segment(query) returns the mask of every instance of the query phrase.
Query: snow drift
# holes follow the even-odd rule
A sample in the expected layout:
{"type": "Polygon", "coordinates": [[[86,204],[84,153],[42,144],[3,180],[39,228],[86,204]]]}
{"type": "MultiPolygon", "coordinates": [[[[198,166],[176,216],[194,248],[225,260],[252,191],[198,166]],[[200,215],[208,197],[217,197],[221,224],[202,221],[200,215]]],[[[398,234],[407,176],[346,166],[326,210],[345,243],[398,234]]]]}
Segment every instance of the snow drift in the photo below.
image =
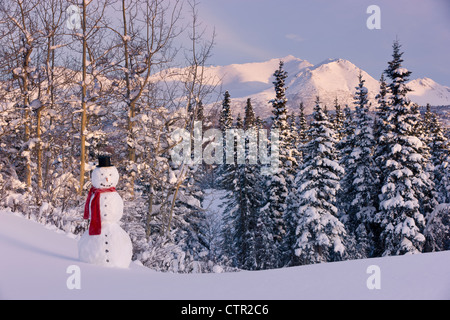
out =
{"type": "Polygon", "coordinates": [[[106,268],[82,263],[77,258],[77,240],[63,233],[7,212],[2,211],[0,215],[0,299],[158,299],[218,300],[227,299],[234,300],[249,299],[253,300],[302,299],[450,299],[450,252],[444,252],[332,263],[265,271],[212,274],[181,274],[159,273],[134,263],[129,269],[106,268]],[[72,266],[79,266],[81,290],[68,290],[67,282],[71,275],[72,266]],[[379,266],[381,289],[370,290],[367,285],[373,269],[371,266],[379,266]]]}

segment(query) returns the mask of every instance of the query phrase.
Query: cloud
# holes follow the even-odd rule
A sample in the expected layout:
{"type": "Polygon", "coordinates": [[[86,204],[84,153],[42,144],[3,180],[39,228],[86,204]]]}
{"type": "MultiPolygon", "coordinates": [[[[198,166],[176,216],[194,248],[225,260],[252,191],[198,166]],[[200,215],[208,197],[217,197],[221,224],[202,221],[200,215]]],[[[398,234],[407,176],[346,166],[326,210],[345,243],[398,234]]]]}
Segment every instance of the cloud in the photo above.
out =
{"type": "Polygon", "coordinates": [[[291,40],[295,42],[301,42],[305,40],[300,36],[296,34],[290,33],[285,35],[285,38],[291,40]]]}
{"type": "Polygon", "coordinates": [[[204,12],[202,17],[205,24],[212,28],[214,26],[216,33],[216,50],[224,54],[228,54],[237,57],[246,57],[252,60],[260,60],[264,61],[270,59],[280,54],[266,47],[266,43],[262,44],[247,37],[248,31],[242,30],[242,26],[237,26],[229,23],[228,17],[222,17],[206,7],[202,7],[204,12]]]}

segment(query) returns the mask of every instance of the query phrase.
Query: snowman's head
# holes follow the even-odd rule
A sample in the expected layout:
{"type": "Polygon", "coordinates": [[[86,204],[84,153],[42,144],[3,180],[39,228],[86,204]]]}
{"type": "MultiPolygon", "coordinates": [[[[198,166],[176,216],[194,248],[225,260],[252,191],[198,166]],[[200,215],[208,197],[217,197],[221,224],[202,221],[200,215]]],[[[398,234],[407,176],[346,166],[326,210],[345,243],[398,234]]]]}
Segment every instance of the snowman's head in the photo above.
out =
{"type": "Polygon", "coordinates": [[[93,170],[92,175],[92,184],[95,188],[102,189],[106,189],[117,186],[119,179],[119,173],[117,169],[118,168],[111,166],[113,167],[98,167],[93,170]]]}
{"type": "Polygon", "coordinates": [[[118,183],[119,179],[119,175],[118,171],[115,167],[111,165],[111,160],[109,156],[99,156],[99,164],[92,173],[92,184],[95,188],[102,189],[108,189],[112,187],[116,187],[118,183]]]}

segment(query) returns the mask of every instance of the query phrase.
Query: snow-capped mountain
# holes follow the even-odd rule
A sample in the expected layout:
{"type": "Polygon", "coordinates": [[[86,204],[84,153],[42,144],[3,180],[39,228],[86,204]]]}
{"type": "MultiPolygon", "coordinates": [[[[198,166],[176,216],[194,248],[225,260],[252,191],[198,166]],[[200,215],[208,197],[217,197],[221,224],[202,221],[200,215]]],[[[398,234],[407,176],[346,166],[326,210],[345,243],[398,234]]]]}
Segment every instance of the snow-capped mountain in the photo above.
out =
{"type": "Polygon", "coordinates": [[[294,80],[290,83],[287,95],[291,102],[291,107],[297,107],[302,100],[309,114],[312,110],[317,96],[319,96],[323,104],[327,105],[329,109],[333,108],[336,97],[342,106],[348,105],[353,106],[353,95],[358,84],[358,77],[361,72],[366,85],[369,91],[369,100],[375,103],[375,97],[379,89],[379,82],[349,61],[341,59],[329,59],[315,66],[307,68],[297,75],[294,80]]]}
{"type": "MultiPolygon", "coordinates": [[[[346,105],[353,106],[353,95],[358,84],[358,77],[361,72],[369,93],[369,101],[375,104],[375,98],[379,90],[379,81],[346,59],[329,59],[315,65],[293,56],[288,56],[280,59],[274,59],[264,62],[208,67],[205,74],[209,79],[220,81],[222,90],[228,90],[231,94],[233,110],[236,115],[239,113],[243,114],[246,100],[251,97],[256,113],[265,119],[271,115],[271,106],[268,102],[274,98],[273,79],[273,73],[277,69],[280,60],[285,62],[284,68],[288,73],[286,84],[288,88],[286,93],[289,100],[288,104],[291,109],[296,110],[301,102],[305,103],[306,113],[311,113],[314,107],[314,101],[318,95],[322,102],[332,111],[336,97],[342,107],[346,105]]],[[[412,101],[421,105],[450,105],[450,88],[441,85],[428,78],[409,81],[408,85],[413,91],[408,95],[412,101]]]]}
{"type": "MultiPolygon", "coordinates": [[[[206,75],[211,78],[214,77],[221,80],[221,85],[224,90],[228,90],[235,98],[242,98],[260,95],[268,90],[273,91],[273,73],[278,68],[280,59],[273,59],[265,62],[240,64],[234,64],[226,66],[210,67],[207,70],[206,75]]],[[[300,72],[305,69],[314,66],[307,61],[296,58],[291,55],[282,59],[285,64],[284,68],[288,71],[290,81],[300,72]]]]}
{"type": "Polygon", "coordinates": [[[450,105],[450,88],[439,84],[429,78],[418,78],[420,79],[413,80],[408,83],[408,87],[413,90],[409,95],[410,99],[420,105],[425,105],[428,103],[433,106],[450,105]]]}
{"type": "Polygon", "coordinates": [[[307,113],[312,113],[316,96],[320,97],[321,101],[329,107],[333,107],[336,97],[341,105],[352,104],[354,90],[358,83],[358,76],[361,71],[367,86],[369,90],[369,97],[373,100],[379,87],[378,81],[349,61],[341,59],[329,59],[315,66],[308,62],[291,56],[280,59],[275,59],[262,63],[235,65],[219,68],[223,75],[222,89],[230,91],[234,104],[234,113],[242,113],[247,98],[251,98],[256,112],[263,118],[269,117],[271,113],[271,106],[268,102],[274,98],[273,79],[273,73],[277,69],[280,60],[285,62],[284,68],[288,73],[286,84],[288,88],[286,92],[290,108],[298,108],[300,101],[304,103],[307,113]],[[231,71],[231,76],[227,75],[231,71]]]}

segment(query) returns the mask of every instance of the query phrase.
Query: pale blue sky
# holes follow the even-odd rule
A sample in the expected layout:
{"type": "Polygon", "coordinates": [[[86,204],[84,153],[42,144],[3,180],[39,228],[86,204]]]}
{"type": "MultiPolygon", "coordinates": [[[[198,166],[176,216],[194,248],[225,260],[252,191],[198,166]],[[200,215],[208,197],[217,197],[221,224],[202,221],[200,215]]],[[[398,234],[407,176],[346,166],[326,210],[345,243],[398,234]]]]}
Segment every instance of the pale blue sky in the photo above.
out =
{"type": "Polygon", "coordinates": [[[213,65],[225,65],[235,63],[255,62],[292,55],[315,64],[329,58],[339,58],[348,59],[378,79],[391,57],[393,40],[398,36],[405,52],[404,65],[413,72],[411,78],[429,77],[444,85],[450,86],[450,0],[444,0],[299,0],[202,0],[199,6],[200,18],[205,26],[217,29],[217,43],[209,63],[213,65]],[[370,15],[366,12],[368,5],[378,5],[381,10],[381,30],[369,30],[366,26],[366,22],[370,15]]]}

